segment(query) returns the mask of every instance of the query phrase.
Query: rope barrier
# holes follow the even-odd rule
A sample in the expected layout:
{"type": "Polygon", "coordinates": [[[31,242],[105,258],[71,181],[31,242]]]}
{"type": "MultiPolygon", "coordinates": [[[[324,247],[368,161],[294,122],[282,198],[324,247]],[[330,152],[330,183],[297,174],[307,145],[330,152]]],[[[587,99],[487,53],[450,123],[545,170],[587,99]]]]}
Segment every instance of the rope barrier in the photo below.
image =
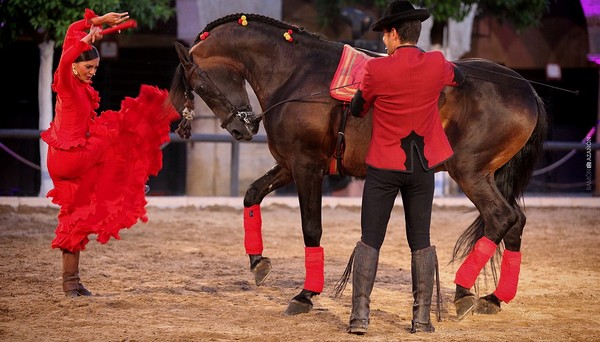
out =
{"type": "MultiPolygon", "coordinates": [[[[561,159],[554,163],[541,169],[533,171],[532,176],[537,176],[546,173],[555,169],[563,164],[573,156],[577,151],[576,149],[572,149],[564,156],[561,159]]],[[[19,161],[32,168],[36,170],[41,170],[40,166],[24,158],[16,153],[6,146],[0,142],[0,148],[19,161]]],[[[590,140],[596,131],[596,127],[594,125],[588,132],[584,138],[579,142],[583,144],[590,140]]],[[[542,183],[544,182],[536,181],[532,180],[532,183],[539,185],[547,185],[550,187],[561,187],[561,184],[542,183]]],[[[582,185],[578,183],[572,184],[564,184],[565,187],[578,187],[582,185]]],[[[159,147],[163,149],[170,144],[168,142],[159,147]]]]}
{"type": "Polygon", "coordinates": [[[590,182],[564,183],[560,183],[544,182],[536,180],[531,180],[531,184],[542,186],[550,188],[563,189],[567,189],[585,187],[593,185],[597,182],[594,181],[590,182]]]}
{"type": "MultiPolygon", "coordinates": [[[[569,153],[562,158],[556,162],[550,165],[538,170],[535,170],[532,174],[532,176],[537,176],[545,173],[549,171],[553,170],[561,165],[569,159],[576,153],[576,149],[572,149],[569,153]]],[[[581,141],[582,144],[591,139],[596,130],[596,126],[593,126],[583,139],[581,141]]]]}
{"type": "Polygon", "coordinates": [[[0,143],[0,147],[4,150],[10,155],[21,162],[37,170],[41,170],[40,166],[27,160],[16,153],[6,146],[4,144],[0,143]]]}

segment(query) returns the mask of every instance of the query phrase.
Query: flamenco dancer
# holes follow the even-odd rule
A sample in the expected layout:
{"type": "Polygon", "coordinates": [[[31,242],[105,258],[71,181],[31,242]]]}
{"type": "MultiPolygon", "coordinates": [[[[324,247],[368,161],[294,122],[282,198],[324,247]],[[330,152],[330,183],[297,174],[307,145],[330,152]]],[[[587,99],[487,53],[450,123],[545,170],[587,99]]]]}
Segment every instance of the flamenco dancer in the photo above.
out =
{"type": "Polygon", "coordinates": [[[62,287],[67,297],[90,296],[91,292],[80,283],[79,268],[80,252],[85,249],[90,234],[95,234],[97,242],[107,243],[111,237],[118,239],[120,229],[129,228],[139,221],[146,222],[145,184],[150,175],[157,175],[162,166],[162,153],[160,146],[169,140],[170,123],[181,117],[167,100],[168,92],[149,85],[142,85],[137,98],[124,98],[119,111],[103,111],[100,116],[95,112],[99,107],[100,96],[91,83],[100,63],[99,52],[92,44],[103,38],[102,25],[116,27],[129,19],[128,12],[117,13],[111,12],[98,17],[91,9],[85,9],[84,19],[71,23],[66,34],[58,67],[54,75],[52,90],[56,93],[55,116],[49,128],[41,133],[41,138],[48,144],[47,167],[54,186],[46,195],[59,206],[58,223],[51,246],[62,251],[62,287]]]}

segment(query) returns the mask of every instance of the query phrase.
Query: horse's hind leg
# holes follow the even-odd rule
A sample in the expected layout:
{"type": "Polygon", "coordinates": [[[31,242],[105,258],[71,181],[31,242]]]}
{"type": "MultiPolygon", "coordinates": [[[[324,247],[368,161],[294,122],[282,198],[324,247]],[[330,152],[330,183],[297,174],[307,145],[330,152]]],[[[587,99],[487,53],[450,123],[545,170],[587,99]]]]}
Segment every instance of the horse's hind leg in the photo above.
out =
{"type": "MultiPolygon", "coordinates": [[[[499,244],[510,229],[516,224],[520,217],[518,213],[502,195],[496,186],[493,175],[468,175],[462,172],[461,177],[453,177],[467,196],[474,204],[480,213],[480,217],[473,224],[462,236],[471,241],[476,241],[456,273],[455,281],[456,289],[454,301],[458,319],[462,319],[476,308],[477,300],[474,294],[470,292],[479,274],[485,265],[493,256],[499,244]]],[[[466,243],[466,239],[461,242],[466,243]]]]}
{"type": "Polygon", "coordinates": [[[262,234],[262,221],[260,208],[260,204],[267,194],[287,184],[291,183],[292,179],[290,172],[278,164],[258,179],[252,183],[246,192],[244,199],[244,244],[246,252],[249,256],[250,260],[250,269],[254,276],[256,285],[259,286],[263,284],[271,270],[271,263],[269,259],[262,256],[263,249],[262,234]]]}
{"type": "Polygon", "coordinates": [[[481,314],[497,314],[500,310],[500,302],[509,303],[515,296],[517,291],[521,262],[521,252],[520,252],[522,232],[526,222],[526,217],[519,207],[515,204],[514,208],[519,214],[519,218],[517,221],[504,237],[505,249],[503,253],[499,280],[496,288],[494,292],[483,297],[479,298],[475,312],[481,314]]]}

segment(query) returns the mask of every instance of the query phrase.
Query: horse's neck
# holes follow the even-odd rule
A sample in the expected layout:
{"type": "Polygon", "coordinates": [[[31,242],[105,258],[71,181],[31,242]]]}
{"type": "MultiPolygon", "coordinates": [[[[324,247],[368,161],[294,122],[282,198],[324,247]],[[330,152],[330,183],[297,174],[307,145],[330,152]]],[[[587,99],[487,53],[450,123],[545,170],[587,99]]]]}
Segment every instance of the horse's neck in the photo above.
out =
{"type": "Polygon", "coordinates": [[[214,29],[206,42],[211,42],[211,51],[230,59],[240,67],[242,75],[248,82],[256,94],[261,106],[281,100],[277,97],[287,97],[289,91],[311,77],[331,73],[332,78],[342,51],[342,44],[322,39],[308,33],[298,32],[292,32],[292,41],[287,40],[282,33],[286,30],[264,23],[251,22],[246,28],[232,22],[214,29]],[[279,55],[273,55],[274,51],[278,51],[279,55]]]}
{"type": "MultiPolygon", "coordinates": [[[[303,89],[302,85],[308,82],[313,82],[313,78],[318,74],[320,79],[325,74],[329,74],[329,80],[332,79],[341,56],[343,47],[342,45],[334,42],[322,41],[310,36],[305,37],[298,35],[302,41],[296,44],[287,42],[282,37],[280,44],[286,45],[275,49],[266,45],[262,48],[255,50],[255,54],[245,54],[244,58],[245,72],[244,76],[254,90],[262,104],[282,100],[282,97],[298,96],[303,94],[287,94],[295,89],[303,89]],[[280,51],[279,55],[272,56],[265,64],[265,51],[280,51]]],[[[269,35],[270,40],[274,39],[269,35]]]]}

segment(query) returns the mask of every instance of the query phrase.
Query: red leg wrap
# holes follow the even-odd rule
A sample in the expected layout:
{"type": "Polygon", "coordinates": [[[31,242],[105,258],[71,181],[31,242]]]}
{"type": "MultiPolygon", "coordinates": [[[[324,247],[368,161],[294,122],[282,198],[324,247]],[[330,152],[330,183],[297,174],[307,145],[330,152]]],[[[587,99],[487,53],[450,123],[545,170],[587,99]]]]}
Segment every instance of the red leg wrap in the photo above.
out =
{"type": "Polygon", "coordinates": [[[478,240],[471,252],[457,271],[454,283],[469,289],[473,286],[480,272],[493,255],[497,247],[495,243],[486,237],[484,236],[478,240]]]}
{"type": "Polygon", "coordinates": [[[319,293],[323,292],[324,282],[324,251],[323,247],[305,247],[305,261],[306,277],[305,282],[304,289],[319,293]]]}
{"type": "Polygon", "coordinates": [[[498,299],[506,303],[510,302],[515,296],[517,291],[521,262],[521,252],[516,252],[505,250],[503,254],[499,283],[494,293],[498,299]]]}
{"type": "Polygon", "coordinates": [[[262,222],[261,215],[260,206],[261,205],[257,204],[250,207],[244,208],[244,244],[247,255],[259,255],[263,253],[262,232],[261,230],[262,226],[262,222]]]}

